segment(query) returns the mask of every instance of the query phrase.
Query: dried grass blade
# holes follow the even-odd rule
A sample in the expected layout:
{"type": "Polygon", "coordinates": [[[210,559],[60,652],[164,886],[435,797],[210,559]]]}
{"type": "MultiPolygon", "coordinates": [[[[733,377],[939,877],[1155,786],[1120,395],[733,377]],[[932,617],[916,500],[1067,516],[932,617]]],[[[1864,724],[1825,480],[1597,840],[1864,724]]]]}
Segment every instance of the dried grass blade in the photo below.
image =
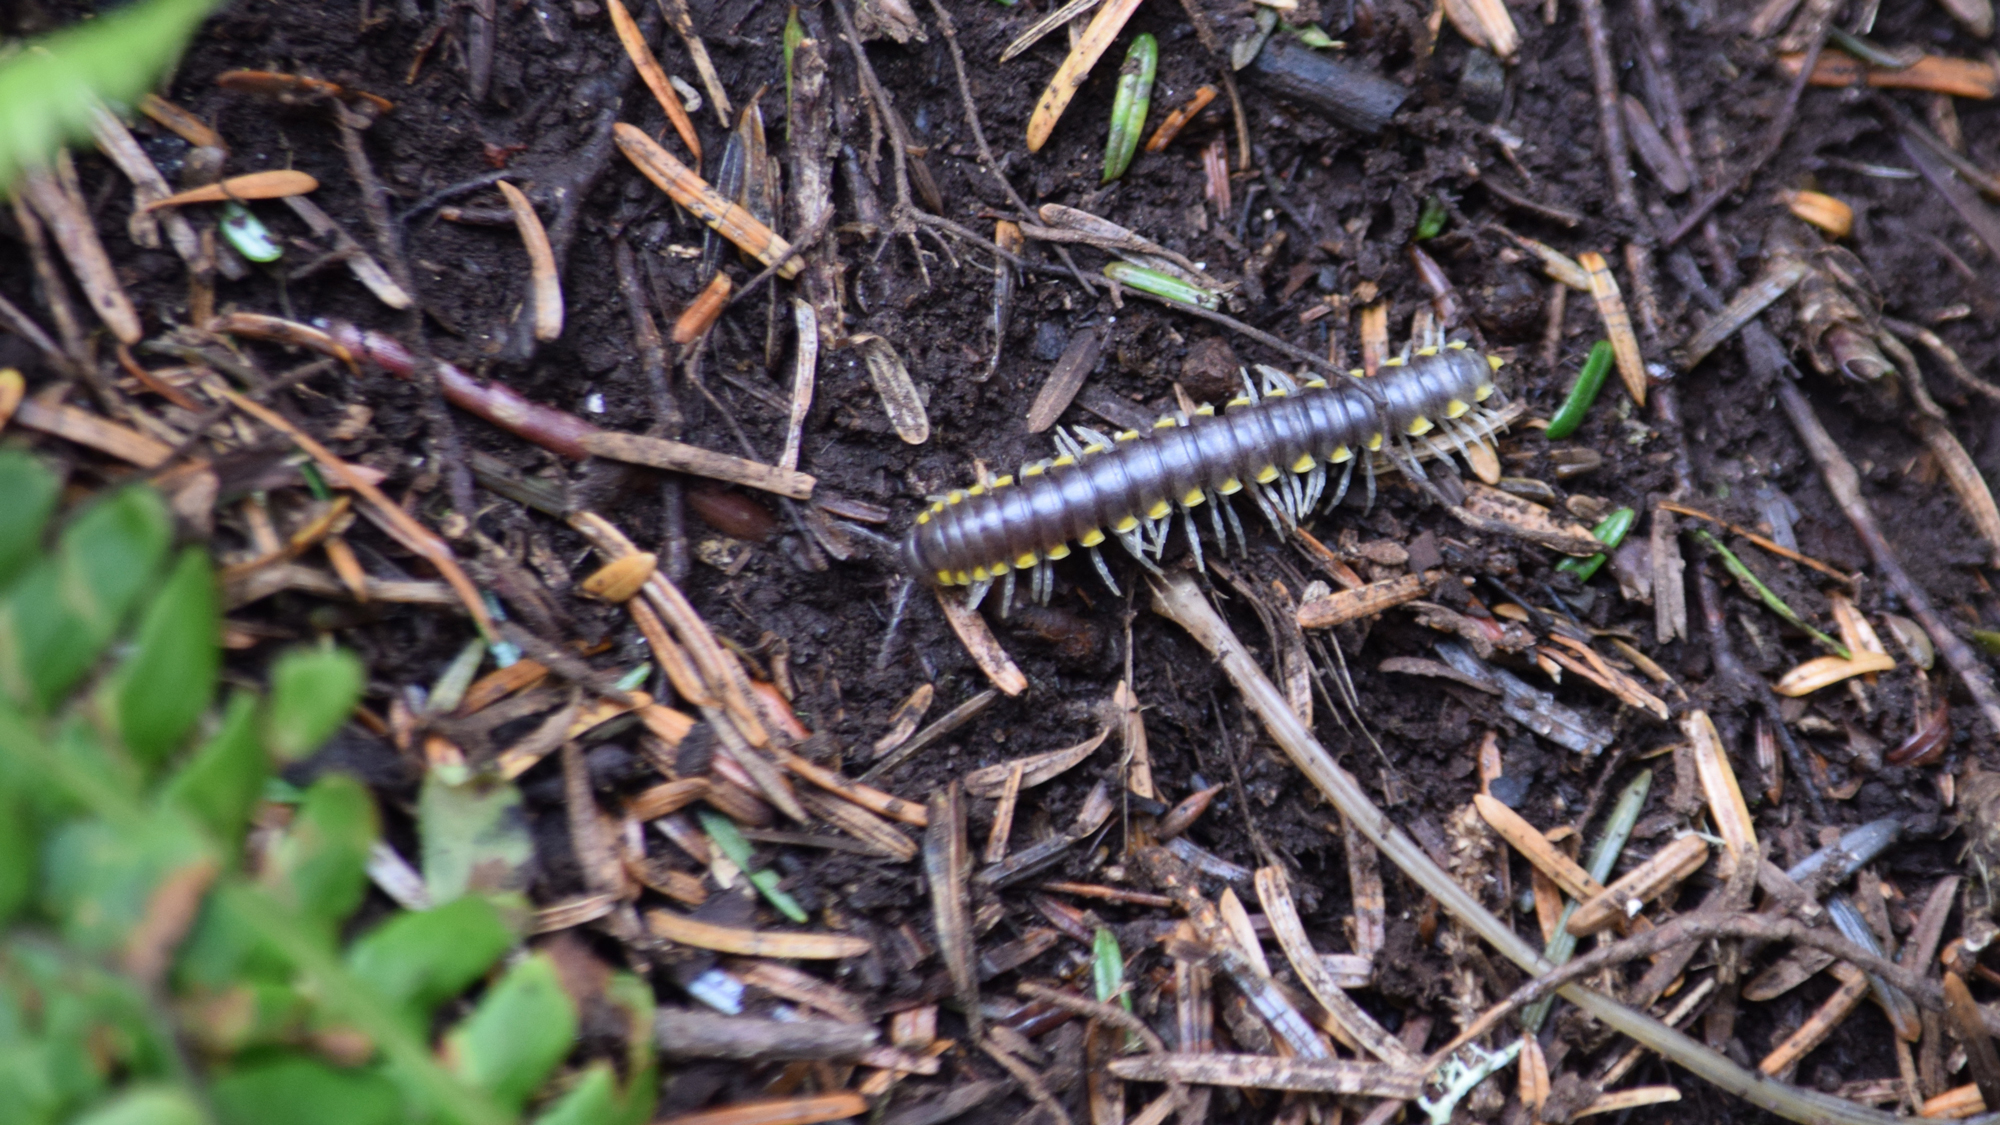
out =
{"type": "Polygon", "coordinates": [[[68,404],[46,405],[33,398],[20,398],[11,413],[12,420],[23,428],[49,434],[104,453],[143,468],[151,469],[162,465],[173,451],[170,446],[143,433],[109,421],[85,409],[68,404]]]}
{"type": "Polygon", "coordinates": [[[1891,670],[1896,666],[1894,660],[1885,654],[1859,653],[1852,659],[1843,659],[1837,656],[1825,656],[1811,659],[1787,671],[1772,688],[1778,695],[1789,697],[1801,697],[1858,675],[1891,670]]]}
{"type": "Polygon", "coordinates": [[[1266,1055],[1161,1053],[1114,1059],[1108,1065],[1109,1073],[1124,1080],[1162,1082],[1173,1080],[1193,1084],[1284,1090],[1404,1099],[1413,1099],[1419,1094],[1423,1075],[1418,1070],[1336,1059],[1283,1059],[1266,1055]]]}
{"type": "Polygon", "coordinates": [[[1682,1095],[1675,1086],[1660,1084],[1604,1093],[1578,1112],[1573,1120],[1584,1117],[1610,1113],[1618,1113],[1645,1106],[1677,1102],[1681,1100],[1682,1095]]]}
{"type": "Polygon", "coordinates": [[[563,329],[564,310],[560,279],[546,230],[524,193],[506,180],[499,180],[496,185],[506,201],[530,260],[531,272],[530,298],[534,303],[534,332],[537,340],[547,342],[559,338],[563,329]]]}
{"type": "Polygon", "coordinates": [[[170,195],[147,204],[147,210],[201,203],[215,203],[233,200],[256,200],[275,199],[314,192],[319,185],[317,180],[307,173],[290,170],[273,170],[237,176],[170,195]]]}
{"type": "Polygon", "coordinates": [[[700,140],[681,100],[673,89],[645,38],[621,0],[608,0],[608,8],[615,31],[623,48],[692,155],[697,168],[703,158],[700,140]]]}
{"type": "Polygon", "coordinates": [[[925,443],[930,435],[930,424],[923,401],[901,357],[887,339],[875,334],[859,333],[849,338],[851,344],[860,350],[871,381],[898,436],[906,444],[917,445],[925,443]]]}
{"type": "Polygon", "coordinates": [[[677,471],[729,482],[799,500],[810,499],[816,480],[810,475],[712,451],[686,443],[646,435],[601,431],[584,436],[582,444],[587,453],[624,462],[677,471]]]}
{"type": "Polygon", "coordinates": [[[975,936],[971,930],[970,895],[967,882],[972,860],[967,844],[963,792],[955,780],[939,791],[932,792],[928,805],[928,827],[923,849],[923,861],[940,951],[974,1039],[984,1038],[984,1030],[979,1007],[978,978],[974,961],[975,936]]]}
{"type": "MultiPolygon", "coordinates": [[[[1508,924],[1489,912],[1376,807],[1354,777],[1339,766],[1313,735],[1302,726],[1246,648],[1206,600],[1190,575],[1173,574],[1154,584],[1154,609],[1183,627],[1212,654],[1295,766],[1417,883],[1503,955],[1532,972],[1543,973],[1553,967],[1508,924]]],[[[1815,1091],[1770,1083],[1654,1019],[1580,985],[1568,984],[1559,993],[1610,1028],[1633,1037],[1726,1092],[1795,1121],[1844,1125],[1893,1125],[1895,1118],[1815,1091]]]]}
{"type": "Polygon", "coordinates": [[[966,794],[977,798],[990,799],[999,796],[1011,772],[1018,766],[1022,769],[1022,788],[1033,788],[1059,776],[1088,758],[1108,738],[1112,728],[1108,724],[1094,736],[1070,747],[1040,753],[972,771],[963,778],[966,794]]]}
{"type": "Polygon", "coordinates": [[[647,927],[654,937],[699,949],[748,956],[810,960],[834,960],[865,955],[873,949],[872,943],[862,938],[844,934],[768,931],[726,926],[700,921],[663,909],[646,911],[647,927]]]}
{"type": "Polygon", "coordinates": [[[1804,277],[1809,269],[1802,259],[1788,256],[1780,259],[1762,276],[1738,292],[1725,308],[1706,323],[1683,345],[1680,359],[1682,370],[1690,370],[1768,306],[1786,293],[1804,277]]]}
{"type": "Polygon", "coordinates": [[[1327,1012],[1353,1040],[1383,1062],[1399,1068],[1418,1068],[1422,1061],[1367,1013],[1338,985],[1309,941],[1281,869],[1267,866],[1256,871],[1255,885],[1273,934],[1301,982],[1327,1012]]]}
{"type": "Polygon", "coordinates": [[[1646,400],[1647,377],[1641,351],[1616,280],[1603,256],[1594,250],[1578,255],[1578,261],[1589,277],[1589,288],[1604,324],[1606,333],[1612,344],[1621,378],[1634,401],[1643,407],[1646,400]]]}
{"type": "Polygon", "coordinates": [[[1003,64],[1018,56],[1055,30],[1086,13],[1096,6],[1102,0],[1069,0],[1069,2],[1038,19],[1011,42],[1000,55],[998,61],[1003,64]]]}
{"type": "Polygon", "coordinates": [[[723,1108],[667,1116],[656,1119],[655,1125],[811,1125],[861,1117],[868,1112],[868,1102],[858,1093],[843,1091],[806,1097],[739,1102],[723,1108]]]}
{"type": "Polygon", "coordinates": [[[1868,994],[1870,983],[1866,975],[1846,962],[1839,962],[1832,970],[1842,983],[1800,1027],[1759,1062],[1759,1071],[1774,1077],[1788,1075],[1801,1059],[1822,1044],[1848,1015],[1868,994]]]}
{"type": "Polygon", "coordinates": [[[691,15],[685,0],[657,0],[659,8],[683,40],[721,124],[727,130],[733,112],[725,87],[718,75],[704,42],[695,29],[691,15]]]}
{"type": "Polygon", "coordinates": [[[1030,152],[1038,152],[1047,141],[1055,126],[1091,70],[1116,38],[1138,6],[1140,0],[1107,0],[1090,22],[1043,92],[1030,119],[1027,134],[1027,146],[1030,152]]]}
{"type": "Polygon", "coordinates": [[[706,181],[636,127],[620,122],[613,127],[617,146],[647,178],[695,216],[767,266],[775,266],[780,277],[790,280],[802,269],[791,245],[748,211],[715,191],[706,181]]]}
{"type": "Polygon", "coordinates": [[[936,592],[938,603],[953,630],[981,670],[996,688],[1011,696],[1025,691],[1028,685],[1026,678],[1001,646],[983,617],[974,609],[968,606],[962,597],[940,588],[936,592]]]}
{"type": "Polygon", "coordinates": [[[1028,412],[1026,426],[1028,433],[1041,433],[1047,431],[1070,405],[1097,364],[1101,353],[1101,336],[1094,327],[1085,327],[1074,335],[1041,386],[1028,412]]]}
{"type": "Polygon", "coordinates": [[[1683,720],[1682,729],[1690,741],[1697,771],[1717,834],[1723,841],[1728,853],[1726,867],[1732,869],[1737,862],[1756,862],[1759,852],[1755,829],[1726,750],[1707,711],[1696,709],[1683,720]]]}
{"type": "Polygon", "coordinates": [[[934,696],[934,686],[927,682],[920,685],[894,709],[890,717],[889,730],[873,744],[874,755],[879,756],[892,751],[906,742],[915,731],[932,703],[934,696]]]}
{"type": "Polygon", "coordinates": [[[1589,936],[1636,915],[1636,905],[1649,902],[1689,877],[1707,861],[1710,846],[1699,835],[1689,834],[1677,839],[1578,906],[1567,924],[1568,932],[1577,937],[1589,936]]]}
{"type": "Polygon", "coordinates": [[[784,448],[778,463],[780,468],[789,471],[797,470],[802,447],[802,431],[814,397],[820,338],[818,318],[812,304],[795,296],[792,300],[795,326],[795,353],[794,376],[784,448]]]}
{"type": "Polygon", "coordinates": [[[813,762],[788,749],[777,747],[773,749],[781,764],[805,780],[826,791],[880,815],[918,827],[924,827],[928,822],[927,813],[923,807],[852,780],[836,771],[813,762]]]}
{"type": "Polygon", "coordinates": [[[1564,892],[1581,902],[1603,892],[1604,887],[1577,863],[1555,848],[1543,833],[1498,799],[1479,792],[1473,796],[1475,807],[1482,819],[1538,870],[1551,879],[1564,892]]]}
{"type": "Polygon", "coordinates": [[[799,800],[811,813],[849,835],[875,853],[903,864],[917,858],[919,849],[916,844],[886,821],[857,804],[833,795],[806,791],[798,794],[799,800]]]}
{"type": "Polygon", "coordinates": [[[499,636],[477,588],[462,569],[448,545],[382,493],[380,489],[331,452],[274,411],[226,388],[221,393],[238,409],[286,435],[315,459],[335,487],[347,488],[361,495],[372,518],[407,548],[428,560],[455,592],[484,637],[491,641],[499,636]]]}

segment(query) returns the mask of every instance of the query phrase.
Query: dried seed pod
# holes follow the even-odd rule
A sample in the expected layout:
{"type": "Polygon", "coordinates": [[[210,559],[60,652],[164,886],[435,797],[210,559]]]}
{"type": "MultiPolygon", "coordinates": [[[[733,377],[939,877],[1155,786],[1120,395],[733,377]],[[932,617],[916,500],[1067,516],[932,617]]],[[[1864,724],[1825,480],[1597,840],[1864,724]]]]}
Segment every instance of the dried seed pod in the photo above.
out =
{"type": "Polygon", "coordinates": [[[623,603],[636,595],[657,569],[657,557],[649,552],[638,552],[615,560],[596,571],[581,583],[581,588],[585,593],[608,602],[623,603]]]}
{"type": "Polygon", "coordinates": [[[1785,191],[1781,197],[1794,216],[1819,228],[1836,238],[1844,238],[1851,233],[1853,222],[1853,210],[1848,204],[1834,197],[1815,191],[1785,191]]]}
{"type": "Polygon", "coordinates": [[[878,335],[863,333],[850,337],[850,342],[861,352],[871,380],[898,435],[906,444],[924,444],[930,436],[930,425],[924,403],[901,358],[889,341],[878,335]]]}
{"type": "Polygon", "coordinates": [[[768,509],[750,496],[732,490],[709,488],[690,488],[686,494],[686,503],[702,520],[724,534],[736,539],[754,543],[766,543],[777,530],[777,521],[768,509]]]}
{"type": "Polygon", "coordinates": [[[699,338],[713,325],[727,304],[734,282],[726,273],[719,271],[675,321],[670,337],[676,345],[686,345],[699,338]]]}

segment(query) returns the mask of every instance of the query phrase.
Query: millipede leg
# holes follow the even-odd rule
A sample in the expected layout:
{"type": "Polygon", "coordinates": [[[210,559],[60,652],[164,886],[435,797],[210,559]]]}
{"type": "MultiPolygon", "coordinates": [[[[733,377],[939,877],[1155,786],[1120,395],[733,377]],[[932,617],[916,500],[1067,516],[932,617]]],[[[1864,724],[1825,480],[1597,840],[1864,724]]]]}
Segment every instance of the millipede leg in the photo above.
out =
{"type": "MultiPolygon", "coordinates": [[[[1245,532],[1238,515],[1231,504],[1221,503],[1219,505],[1227,519],[1237,544],[1237,554],[1242,555],[1248,555],[1247,538],[1245,532]]],[[[1227,550],[1225,541],[1223,549],[1227,550]]]]}
{"type": "Polygon", "coordinates": [[[1036,567],[1033,572],[1031,596],[1038,605],[1047,605],[1052,597],[1054,568],[1051,564],[1036,567]]]}
{"type": "Polygon", "coordinates": [[[1096,547],[1088,548],[1089,554],[1098,573],[1105,584],[1114,596],[1122,596],[1122,592],[1107,567],[1100,552],[1096,547]]]}
{"type": "Polygon", "coordinates": [[[1000,607],[1000,615],[1003,620],[1007,618],[1014,600],[1016,583],[1015,571],[1009,568],[1004,577],[1000,607]]]}
{"type": "Polygon", "coordinates": [[[1227,552],[1228,544],[1223,521],[1224,516],[1221,510],[1227,506],[1224,498],[1217,495],[1212,491],[1205,491],[1204,495],[1209,507],[1209,512],[1215,540],[1218,550],[1227,552]]]}
{"type": "Polygon", "coordinates": [[[968,587],[966,596],[967,608],[971,610],[976,610],[982,602],[992,585],[991,580],[983,580],[973,583],[968,587]]]}
{"type": "Polygon", "coordinates": [[[1193,560],[1198,572],[1205,573],[1205,563],[1198,525],[1193,512],[1183,505],[1181,509],[1193,560]]]}
{"type": "Polygon", "coordinates": [[[1364,458],[1367,462],[1364,466],[1364,472],[1366,487],[1366,503],[1364,507],[1364,512],[1371,512],[1376,499],[1376,484],[1374,468],[1372,458],[1364,458]]]}
{"type": "Polygon", "coordinates": [[[1345,464],[1340,480],[1331,500],[1327,506],[1329,510],[1335,509],[1340,505],[1348,491],[1351,484],[1355,462],[1358,458],[1351,458],[1345,464]]]}
{"type": "Polygon", "coordinates": [[[1307,475],[1305,483],[1305,499],[1302,505],[1302,513],[1310,513],[1316,508],[1323,494],[1327,480],[1327,474],[1324,462],[1316,461],[1313,468],[1307,475]]]}

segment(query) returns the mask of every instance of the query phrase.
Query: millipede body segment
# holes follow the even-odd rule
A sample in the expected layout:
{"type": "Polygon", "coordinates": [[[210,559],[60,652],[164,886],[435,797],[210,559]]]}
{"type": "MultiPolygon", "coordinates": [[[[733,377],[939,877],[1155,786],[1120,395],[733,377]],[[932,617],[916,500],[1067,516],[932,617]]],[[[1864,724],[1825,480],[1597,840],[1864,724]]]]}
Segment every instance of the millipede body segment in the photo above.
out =
{"type": "Polygon", "coordinates": [[[1159,556],[1175,513],[1187,516],[1190,546],[1199,564],[1202,548],[1192,509],[1207,504],[1216,541],[1223,542],[1225,517],[1239,541],[1244,537],[1232,509],[1219,499],[1247,490],[1274,526],[1290,527],[1312,510],[1328,482],[1328,465],[1342,469],[1334,504],[1344,495],[1358,462],[1372,485],[1373,453],[1403,465],[1428,450],[1440,454],[1492,433],[1498,419],[1480,406],[1495,394],[1494,372],[1500,362],[1455,343],[1386,363],[1377,378],[1298,383],[1278,371],[1262,367],[1262,393],[1246,378],[1245,391],[1220,415],[1210,407],[1160,418],[1150,433],[1129,431],[1111,437],[1083,427],[1057,437],[1060,456],[1022,466],[1019,473],[948,494],[921,513],[901,549],[901,564],[908,573],[932,584],[982,586],[1019,570],[1033,570],[1038,594],[1048,587],[1048,570],[1039,564],[1068,556],[1071,543],[1091,550],[1100,572],[1111,581],[1094,548],[1114,537],[1144,564],[1159,556]]]}

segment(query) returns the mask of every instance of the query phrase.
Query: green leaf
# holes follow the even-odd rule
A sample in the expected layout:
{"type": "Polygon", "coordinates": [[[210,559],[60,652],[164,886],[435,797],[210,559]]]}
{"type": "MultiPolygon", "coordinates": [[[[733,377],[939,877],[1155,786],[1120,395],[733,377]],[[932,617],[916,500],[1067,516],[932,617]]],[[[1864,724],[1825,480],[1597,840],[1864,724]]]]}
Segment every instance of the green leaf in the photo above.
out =
{"type": "Polygon", "coordinates": [[[310,649],[289,651],[277,661],[271,672],[271,692],[266,717],[266,740],[272,755],[280,762],[296,761],[318,749],[347,719],[359,699],[364,683],[364,670],[358,658],[344,649],[310,649]]]}
{"type": "Polygon", "coordinates": [[[615,972],[607,981],[603,995],[605,1001],[623,1011],[627,1018],[626,1037],[628,1052],[624,1073],[628,1075],[622,1101],[613,1118],[616,1125],[643,1125],[654,1117],[658,1095],[655,1038],[656,1005],[651,985],[631,972],[615,972]]]}
{"type": "Polygon", "coordinates": [[[327,774],[313,785],[286,835],[273,850],[263,878],[275,897],[294,910],[300,923],[323,934],[330,943],[338,926],[356,909],[366,889],[366,860],[377,835],[376,814],[372,798],[359,782],[345,775],[327,774]]]}
{"type": "Polygon", "coordinates": [[[488,1090],[500,1104],[518,1109],[571,1050],[578,1020],[573,1001],[561,988],[552,958],[539,953],[520,962],[487,993],[473,1013],[447,1035],[445,1047],[451,1069],[470,1084],[488,1090]]]}
{"type": "Polygon", "coordinates": [[[0,190],[4,190],[24,168],[46,163],[63,142],[88,137],[92,109],[99,100],[128,104],[147,90],[174,62],[212,4],[210,0],[155,0],[136,4],[41,38],[0,64],[0,190]]]}
{"type": "Polygon", "coordinates": [[[168,1077],[173,1072],[176,1047],[148,1009],[148,1002],[131,980],[98,967],[75,950],[35,936],[17,935],[0,952],[0,1106],[8,1123],[64,1122],[105,1095],[114,1078],[140,1083],[168,1077]]]}
{"type": "Polygon", "coordinates": [[[144,762],[157,763],[178,747],[213,700],[220,663],[220,617],[218,591],[206,553],[196,547],[184,550],[139,626],[136,651],[121,666],[113,687],[114,713],[127,748],[144,762]]]}
{"type": "Polygon", "coordinates": [[[210,831],[216,841],[232,844],[240,839],[269,768],[258,734],[256,700],[250,693],[240,692],[230,698],[219,730],[164,783],[162,800],[182,808],[210,831]]]}
{"type": "Polygon", "coordinates": [[[151,488],[135,485],[94,504],[63,532],[56,555],[33,563],[0,604],[0,683],[15,697],[45,712],[86,672],[126,618],[141,592],[151,583],[170,540],[171,523],[163,502],[151,488]]]}
{"type": "Polygon", "coordinates": [[[591,1066],[577,1083],[552,1106],[534,1119],[534,1125],[621,1125],[625,1120],[615,1078],[608,1063],[600,1061],[591,1066]]]}
{"type": "Polygon", "coordinates": [[[0,449],[0,495],[8,499],[0,507],[0,590],[4,588],[39,550],[42,531],[55,505],[60,487],[60,479],[37,459],[22,450],[0,449]]]}
{"type": "Polygon", "coordinates": [[[425,882],[434,903],[447,903],[471,891],[487,894],[520,890],[526,884],[523,870],[532,857],[533,847],[517,786],[505,782],[491,783],[476,779],[453,784],[442,770],[431,770],[427,776],[419,799],[418,822],[425,882]]]}
{"type": "Polygon", "coordinates": [[[469,895],[428,911],[399,914],[352,943],[346,958],[350,971],[386,998],[410,1008],[420,1025],[426,1025],[432,1010],[479,979],[513,945],[516,937],[496,908],[485,899],[469,895]]]}
{"type": "Polygon", "coordinates": [[[104,954],[119,949],[146,913],[154,892],[171,872],[210,858],[206,844],[187,819],[168,813],[149,813],[118,824],[96,819],[74,822],[56,831],[47,843],[45,898],[64,935],[81,950],[104,954]]]}
{"type": "Polygon", "coordinates": [[[33,876],[39,865],[38,852],[40,841],[39,826],[30,817],[26,801],[22,799],[19,780],[5,763],[0,763],[0,927],[7,922],[28,903],[34,888],[33,876]]]}
{"type": "Polygon", "coordinates": [[[178,1087],[148,1086],[125,1091],[98,1108],[76,1119],[73,1125],[208,1125],[208,1119],[188,1092],[178,1087]]]}
{"type": "Polygon", "coordinates": [[[341,1070],[309,1057],[289,1056],[242,1069],[218,1078],[211,1087],[211,1096],[221,1125],[392,1125],[405,1119],[402,1096],[394,1084],[376,1070],[341,1070]]]}

